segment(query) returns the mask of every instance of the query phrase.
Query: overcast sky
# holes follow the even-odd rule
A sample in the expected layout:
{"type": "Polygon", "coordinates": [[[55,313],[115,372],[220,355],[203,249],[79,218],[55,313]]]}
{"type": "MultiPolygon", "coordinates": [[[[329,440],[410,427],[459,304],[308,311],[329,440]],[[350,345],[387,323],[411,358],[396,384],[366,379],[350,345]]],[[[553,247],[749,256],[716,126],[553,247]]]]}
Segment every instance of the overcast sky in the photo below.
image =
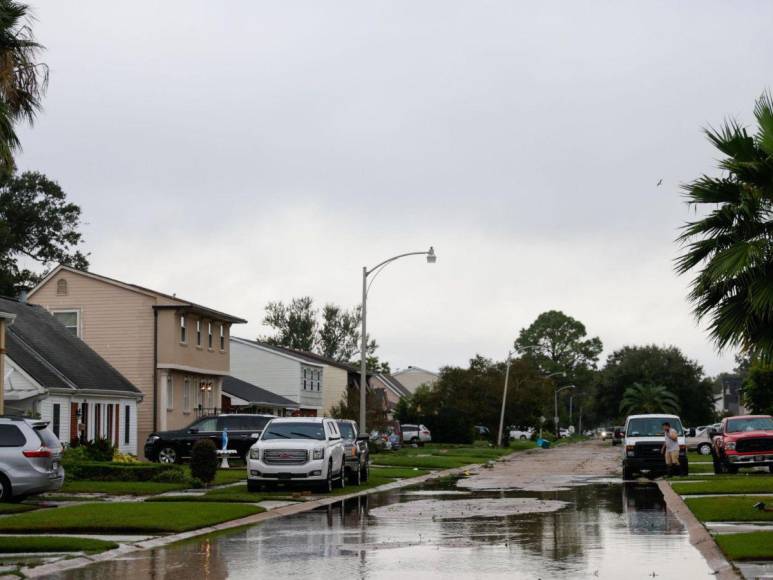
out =
{"type": "Polygon", "coordinates": [[[94,272],[170,292],[250,320],[233,334],[250,337],[266,331],[260,326],[265,302],[305,295],[350,306],[359,302],[361,268],[398,253],[435,246],[439,261],[431,266],[416,257],[393,264],[374,284],[369,303],[369,327],[393,369],[413,365],[429,368],[465,363],[475,352],[502,359],[516,334],[547,309],[559,309],[580,320],[605,343],[605,355],[626,344],[676,344],[713,374],[733,367],[732,355],[719,356],[690,315],[685,280],[673,274],[677,229],[689,216],[678,185],[715,169],[715,155],[700,130],[731,115],[749,123],[754,100],[770,84],[773,67],[773,2],[479,1],[343,2],[33,1],[36,37],[46,45],[51,84],[36,127],[22,131],[21,169],[36,169],[56,180],[83,210],[85,243],[94,272]]]}

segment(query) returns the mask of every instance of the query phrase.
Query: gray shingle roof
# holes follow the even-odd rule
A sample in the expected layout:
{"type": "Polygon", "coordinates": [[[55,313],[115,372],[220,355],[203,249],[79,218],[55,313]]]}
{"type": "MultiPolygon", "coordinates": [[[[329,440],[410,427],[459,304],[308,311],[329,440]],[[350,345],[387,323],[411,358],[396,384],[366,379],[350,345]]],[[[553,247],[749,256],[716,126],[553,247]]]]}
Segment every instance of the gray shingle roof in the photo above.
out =
{"type": "Polygon", "coordinates": [[[6,330],[6,350],[8,357],[45,388],[76,390],[91,390],[135,393],[141,394],[139,390],[84,342],[69,331],[42,307],[0,297],[0,310],[17,315],[13,324],[6,330]]]}
{"type": "Polygon", "coordinates": [[[299,405],[286,398],[235,377],[228,376],[223,379],[222,391],[227,394],[234,396],[253,404],[263,404],[286,408],[298,408],[299,405]]]}
{"type": "Polygon", "coordinates": [[[384,374],[380,374],[379,376],[383,382],[389,386],[397,395],[401,397],[406,396],[410,396],[411,392],[398,380],[392,375],[384,374]]]}
{"type": "Polygon", "coordinates": [[[231,337],[241,341],[263,347],[264,348],[288,355],[293,356],[311,363],[328,365],[346,370],[349,372],[358,373],[359,369],[355,366],[347,363],[338,361],[315,353],[269,344],[265,342],[236,337],[231,337]]]}

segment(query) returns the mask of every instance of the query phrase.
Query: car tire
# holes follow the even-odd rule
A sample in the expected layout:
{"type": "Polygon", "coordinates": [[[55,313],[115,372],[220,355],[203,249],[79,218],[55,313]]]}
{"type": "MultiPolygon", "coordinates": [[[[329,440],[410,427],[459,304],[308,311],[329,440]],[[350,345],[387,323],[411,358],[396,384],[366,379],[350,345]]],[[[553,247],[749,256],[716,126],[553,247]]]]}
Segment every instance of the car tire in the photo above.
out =
{"type": "Polygon", "coordinates": [[[247,484],[247,488],[248,492],[257,492],[261,491],[262,487],[263,487],[260,482],[248,479],[247,484]]]}
{"type": "Polygon", "coordinates": [[[328,465],[327,474],[325,481],[321,485],[321,491],[324,493],[331,493],[333,490],[333,478],[332,465],[332,461],[329,461],[328,465]]]}
{"type": "Polygon", "coordinates": [[[628,467],[623,467],[623,472],[622,476],[623,480],[630,480],[634,479],[633,474],[634,476],[634,473],[632,469],[628,467]]]}
{"type": "Polygon", "coordinates": [[[773,465],[769,465],[768,468],[769,466],[769,470],[772,474],[773,472],[773,465]]]}
{"type": "MultiPolygon", "coordinates": [[[[367,460],[362,468],[361,473],[361,481],[363,482],[367,482],[369,478],[369,463],[367,460]]],[[[772,467],[771,465],[772,469],[773,471],[773,465],[772,467]]]]}
{"type": "Polygon", "coordinates": [[[180,459],[176,449],[172,446],[162,446],[159,450],[156,456],[156,461],[159,463],[168,464],[172,464],[179,463],[180,459]]]}
{"type": "Polygon", "coordinates": [[[703,443],[698,446],[697,450],[699,454],[706,456],[711,454],[711,445],[708,443],[703,443]]]}
{"type": "Polygon", "coordinates": [[[11,501],[13,496],[12,491],[12,487],[8,478],[4,475],[0,473],[0,502],[7,502],[11,501]]]}
{"type": "Polygon", "coordinates": [[[338,487],[343,490],[346,486],[346,475],[345,466],[342,458],[342,463],[340,471],[339,470],[338,487]]]}
{"type": "Polygon", "coordinates": [[[359,465],[356,469],[350,471],[349,479],[349,483],[352,485],[357,486],[361,485],[362,481],[362,469],[359,465]]]}

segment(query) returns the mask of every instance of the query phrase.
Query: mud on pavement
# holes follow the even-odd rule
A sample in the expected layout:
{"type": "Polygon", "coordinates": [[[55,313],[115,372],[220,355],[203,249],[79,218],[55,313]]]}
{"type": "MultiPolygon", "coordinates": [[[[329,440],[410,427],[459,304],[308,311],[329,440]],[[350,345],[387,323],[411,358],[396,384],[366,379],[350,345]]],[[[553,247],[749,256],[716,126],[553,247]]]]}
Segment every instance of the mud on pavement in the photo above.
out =
{"type": "Polygon", "coordinates": [[[586,483],[591,479],[620,475],[620,449],[600,440],[592,440],[574,444],[562,445],[548,449],[537,449],[527,452],[514,454],[501,461],[496,462],[491,469],[481,469],[478,473],[457,482],[457,486],[472,490],[499,490],[518,489],[526,491],[558,491],[586,483]]]}

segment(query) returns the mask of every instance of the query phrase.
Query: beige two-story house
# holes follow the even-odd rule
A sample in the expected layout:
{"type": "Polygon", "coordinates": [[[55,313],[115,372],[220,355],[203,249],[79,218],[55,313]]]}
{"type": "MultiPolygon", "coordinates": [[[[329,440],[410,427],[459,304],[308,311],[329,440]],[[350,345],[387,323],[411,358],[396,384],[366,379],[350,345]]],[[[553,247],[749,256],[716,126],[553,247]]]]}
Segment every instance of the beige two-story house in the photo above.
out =
{"type": "Polygon", "coordinates": [[[151,432],[184,427],[196,417],[217,412],[221,403],[222,380],[230,372],[230,326],[245,320],[177,297],[125,282],[60,265],[45,277],[28,295],[28,301],[46,308],[71,332],[83,340],[142,392],[143,402],[138,406],[137,437],[140,448],[151,432]]]}

